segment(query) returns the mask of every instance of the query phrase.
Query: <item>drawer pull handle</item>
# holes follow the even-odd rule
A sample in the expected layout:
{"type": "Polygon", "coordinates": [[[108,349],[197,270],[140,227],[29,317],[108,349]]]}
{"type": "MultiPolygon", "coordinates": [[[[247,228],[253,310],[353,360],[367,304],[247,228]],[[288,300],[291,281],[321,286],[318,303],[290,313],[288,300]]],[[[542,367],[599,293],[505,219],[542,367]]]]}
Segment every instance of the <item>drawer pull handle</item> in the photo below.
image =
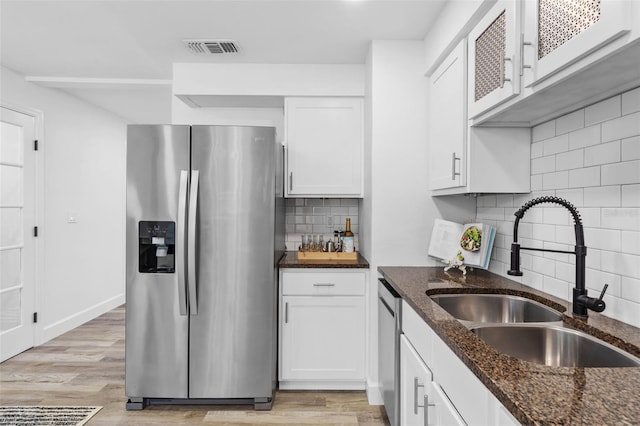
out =
{"type": "Polygon", "coordinates": [[[332,287],[336,285],[333,283],[314,283],[313,286],[316,287],[332,287]]]}

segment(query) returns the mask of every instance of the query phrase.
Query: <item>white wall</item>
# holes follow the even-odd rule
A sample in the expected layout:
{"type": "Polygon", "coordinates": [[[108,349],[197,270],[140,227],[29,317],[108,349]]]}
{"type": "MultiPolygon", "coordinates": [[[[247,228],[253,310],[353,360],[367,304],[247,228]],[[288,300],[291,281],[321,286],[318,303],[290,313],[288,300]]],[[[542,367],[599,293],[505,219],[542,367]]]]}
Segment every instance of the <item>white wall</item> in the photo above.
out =
{"type": "Polygon", "coordinates": [[[176,97],[172,97],[172,124],[199,125],[222,125],[271,126],[276,128],[277,135],[276,139],[282,142],[284,139],[284,113],[283,108],[216,108],[212,107],[200,108],[192,108],[176,97]]]}
{"type": "Polygon", "coordinates": [[[369,334],[369,345],[368,385],[370,402],[379,402],[374,393],[378,391],[377,344],[377,267],[394,265],[413,266],[435,265],[434,261],[426,256],[434,218],[444,217],[458,222],[475,214],[475,200],[462,197],[433,198],[429,196],[428,187],[427,120],[428,115],[427,94],[427,80],[424,76],[424,45],[422,41],[373,41],[367,59],[367,94],[365,102],[365,193],[360,210],[360,228],[361,250],[370,263],[369,310],[368,314],[369,334]]]}
{"type": "MultiPolygon", "coordinates": [[[[592,297],[597,296],[606,282],[609,286],[605,300],[607,307],[603,314],[640,328],[640,87],[534,127],[531,148],[531,194],[514,196],[509,194],[477,197],[477,220],[492,223],[499,227],[490,267],[492,271],[505,276],[510,262],[510,245],[513,239],[514,212],[528,200],[544,195],[555,195],[566,199],[578,208],[583,220],[585,244],[588,248],[586,260],[586,284],[592,297]]],[[[523,251],[521,253],[523,277],[507,277],[566,300],[572,300],[572,289],[575,284],[575,260],[573,255],[523,251]]],[[[575,239],[572,219],[564,208],[550,204],[543,204],[534,207],[526,213],[519,225],[518,236],[522,246],[573,250],[575,239]]]]}
{"type": "Polygon", "coordinates": [[[3,67],[0,74],[2,91],[0,102],[15,106],[41,111],[44,115],[43,134],[40,138],[44,167],[44,204],[44,223],[39,224],[40,236],[44,241],[44,252],[38,261],[42,263],[36,298],[38,317],[36,344],[42,343],[124,303],[125,284],[125,156],[126,124],[122,119],[56,89],[43,88],[24,81],[24,77],[3,67]],[[68,213],[75,213],[78,221],[74,224],[67,223],[68,213]]]}

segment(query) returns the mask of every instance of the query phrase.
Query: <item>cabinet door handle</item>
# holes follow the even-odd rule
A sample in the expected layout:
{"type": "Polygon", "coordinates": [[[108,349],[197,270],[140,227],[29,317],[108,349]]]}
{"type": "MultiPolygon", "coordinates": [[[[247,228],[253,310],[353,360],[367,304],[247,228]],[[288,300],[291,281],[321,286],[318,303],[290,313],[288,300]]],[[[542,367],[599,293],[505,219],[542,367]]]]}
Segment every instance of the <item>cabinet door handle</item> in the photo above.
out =
{"type": "Polygon", "coordinates": [[[511,80],[510,78],[506,78],[506,75],[505,64],[507,61],[512,62],[512,58],[510,57],[504,57],[502,61],[500,61],[500,87],[502,88],[504,87],[504,83],[508,81],[510,82],[511,80]]]}
{"type": "Polygon", "coordinates": [[[293,172],[290,172],[289,179],[289,190],[291,193],[292,189],[293,175],[293,172]]]}
{"type": "Polygon", "coordinates": [[[460,172],[456,172],[456,161],[458,161],[462,159],[460,157],[456,157],[456,153],[454,151],[452,154],[452,173],[451,177],[453,181],[454,180],[456,179],[456,176],[460,176],[460,172]]]}
{"type": "Polygon", "coordinates": [[[521,64],[520,71],[520,76],[524,76],[524,69],[532,69],[532,65],[525,65],[524,60],[524,47],[527,46],[531,46],[534,44],[531,42],[525,42],[524,39],[524,35],[522,32],[520,35],[520,66],[521,64]]]}
{"type": "Polygon", "coordinates": [[[288,323],[288,319],[289,305],[287,301],[285,304],[285,324],[288,323]]]}
{"type": "Polygon", "coordinates": [[[422,387],[423,388],[424,388],[424,384],[420,384],[419,381],[418,377],[414,377],[414,414],[418,415],[418,408],[421,407],[418,403],[418,388],[422,387]]]}
{"type": "Polygon", "coordinates": [[[425,404],[421,407],[424,407],[423,418],[423,422],[424,426],[428,426],[428,407],[435,407],[436,404],[430,403],[428,397],[429,399],[428,393],[427,395],[425,391],[425,394],[423,398],[423,404],[425,404]]]}
{"type": "Polygon", "coordinates": [[[333,287],[336,285],[333,283],[314,283],[313,286],[316,287],[333,287]]]}

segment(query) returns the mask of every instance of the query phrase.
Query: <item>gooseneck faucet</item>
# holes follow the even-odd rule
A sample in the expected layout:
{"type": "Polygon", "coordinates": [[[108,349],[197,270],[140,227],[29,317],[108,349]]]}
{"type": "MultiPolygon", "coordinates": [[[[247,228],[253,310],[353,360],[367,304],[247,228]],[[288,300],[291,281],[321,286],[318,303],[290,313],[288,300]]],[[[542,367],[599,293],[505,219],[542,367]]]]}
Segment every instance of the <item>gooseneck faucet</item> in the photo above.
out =
{"type": "Polygon", "coordinates": [[[574,316],[585,318],[588,316],[588,309],[598,312],[603,312],[606,306],[603,298],[609,284],[605,284],[599,298],[593,298],[588,296],[585,284],[586,262],[587,247],[584,244],[584,234],[583,227],[580,215],[575,207],[566,200],[553,196],[543,196],[532,200],[526,203],[518,210],[514,214],[516,217],[514,225],[513,238],[513,242],[511,246],[511,264],[507,274],[514,276],[522,276],[523,274],[520,270],[520,250],[527,250],[560,253],[573,254],[576,256],[575,285],[573,292],[573,312],[574,316]],[[522,219],[526,211],[536,205],[543,203],[553,203],[558,204],[566,208],[571,214],[574,220],[575,238],[575,251],[567,251],[526,247],[521,247],[518,241],[518,228],[520,219],[522,219]]]}

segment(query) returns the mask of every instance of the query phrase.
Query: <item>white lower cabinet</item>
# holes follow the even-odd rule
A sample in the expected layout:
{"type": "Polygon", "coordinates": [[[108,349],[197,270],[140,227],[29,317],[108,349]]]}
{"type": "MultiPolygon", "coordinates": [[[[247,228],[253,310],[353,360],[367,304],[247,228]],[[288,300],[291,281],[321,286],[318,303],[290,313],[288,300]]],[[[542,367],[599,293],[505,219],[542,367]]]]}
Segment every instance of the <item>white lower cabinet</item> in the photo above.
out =
{"type": "Polygon", "coordinates": [[[438,383],[433,381],[433,376],[430,370],[405,336],[403,335],[401,340],[401,425],[405,426],[446,425],[464,425],[465,423],[438,383]]]}
{"type": "Polygon", "coordinates": [[[520,424],[486,387],[405,301],[403,301],[402,314],[402,326],[403,334],[401,342],[401,425],[490,425],[511,426],[520,424]],[[425,422],[425,403],[427,418],[425,422]]]}
{"type": "Polygon", "coordinates": [[[280,293],[280,322],[279,385],[281,389],[365,389],[365,282],[366,272],[362,271],[337,272],[333,270],[316,269],[311,272],[286,271],[281,274],[280,293]]]}

